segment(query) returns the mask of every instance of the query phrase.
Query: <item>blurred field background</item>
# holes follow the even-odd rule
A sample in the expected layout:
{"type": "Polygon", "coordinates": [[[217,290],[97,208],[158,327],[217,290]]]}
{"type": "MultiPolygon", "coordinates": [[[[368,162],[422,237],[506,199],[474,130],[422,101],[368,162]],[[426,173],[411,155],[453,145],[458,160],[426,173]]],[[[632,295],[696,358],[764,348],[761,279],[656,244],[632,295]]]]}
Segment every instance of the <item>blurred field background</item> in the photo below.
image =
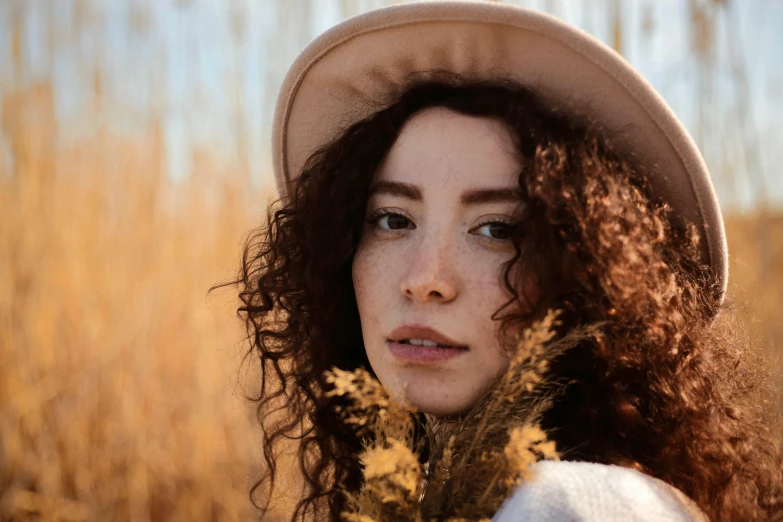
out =
{"type": "MultiPolygon", "coordinates": [[[[259,434],[250,403],[242,397],[253,392],[253,367],[240,364],[245,351],[232,289],[207,294],[210,285],[232,278],[238,265],[243,234],[259,224],[273,189],[269,158],[269,125],[276,92],[288,65],[312,37],[343,18],[393,2],[349,0],[237,0],[230,2],[199,0],[0,0],[0,521],[231,521],[256,519],[247,490],[259,474],[259,434]]],[[[783,109],[782,40],[783,4],[775,1],[701,0],[543,0],[518,3],[554,13],[598,36],[628,57],[661,91],[696,137],[710,164],[727,219],[731,257],[730,295],[746,317],[749,333],[765,347],[775,364],[783,346],[783,184],[779,166],[783,157],[783,123],[773,116],[783,109]]],[[[275,503],[282,518],[290,507],[290,493],[275,503]]]]}

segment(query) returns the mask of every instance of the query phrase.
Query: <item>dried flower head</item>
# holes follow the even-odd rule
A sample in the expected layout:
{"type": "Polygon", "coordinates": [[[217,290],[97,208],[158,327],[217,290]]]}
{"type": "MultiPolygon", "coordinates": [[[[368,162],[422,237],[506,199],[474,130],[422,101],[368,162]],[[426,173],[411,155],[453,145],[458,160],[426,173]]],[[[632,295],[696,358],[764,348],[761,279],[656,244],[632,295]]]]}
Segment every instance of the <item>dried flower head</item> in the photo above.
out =
{"type": "Polygon", "coordinates": [[[364,426],[376,419],[375,415],[384,417],[387,413],[390,403],[388,394],[381,384],[364,369],[349,371],[334,368],[324,374],[326,382],[333,385],[333,389],[326,392],[327,397],[348,397],[352,402],[348,407],[338,407],[338,411],[343,414],[344,422],[358,426],[364,426]]]}
{"type": "Polygon", "coordinates": [[[416,455],[400,441],[393,439],[389,439],[387,447],[370,447],[363,454],[361,458],[364,465],[364,475],[367,487],[374,489],[381,502],[413,503],[418,501],[420,491],[422,475],[421,466],[416,455]]]}
{"type": "Polygon", "coordinates": [[[509,432],[509,440],[503,451],[506,462],[506,477],[503,478],[502,482],[506,488],[512,488],[531,478],[531,466],[541,459],[560,460],[554,442],[547,440],[547,434],[537,425],[526,425],[511,428],[509,432]]]}

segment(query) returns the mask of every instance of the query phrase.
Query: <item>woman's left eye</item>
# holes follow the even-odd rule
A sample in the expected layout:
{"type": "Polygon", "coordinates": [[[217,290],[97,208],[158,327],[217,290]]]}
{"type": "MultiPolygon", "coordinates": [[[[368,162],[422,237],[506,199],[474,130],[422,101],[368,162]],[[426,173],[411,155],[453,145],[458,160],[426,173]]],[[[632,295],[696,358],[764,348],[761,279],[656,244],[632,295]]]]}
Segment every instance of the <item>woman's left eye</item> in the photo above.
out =
{"type": "Polygon", "coordinates": [[[474,229],[476,231],[481,235],[488,238],[496,240],[508,240],[511,236],[511,225],[508,223],[497,221],[493,221],[481,225],[474,229]]]}

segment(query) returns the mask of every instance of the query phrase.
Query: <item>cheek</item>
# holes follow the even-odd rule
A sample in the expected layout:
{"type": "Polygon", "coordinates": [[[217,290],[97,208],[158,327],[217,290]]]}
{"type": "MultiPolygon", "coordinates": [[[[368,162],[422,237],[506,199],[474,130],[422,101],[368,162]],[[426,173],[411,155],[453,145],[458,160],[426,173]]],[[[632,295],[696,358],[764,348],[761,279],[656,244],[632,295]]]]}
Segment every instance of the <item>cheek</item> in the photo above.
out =
{"type": "Polygon", "coordinates": [[[484,255],[468,255],[464,256],[460,269],[464,275],[465,287],[466,292],[469,292],[474,306],[484,309],[492,308],[491,314],[510,299],[512,295],[507,289],[503,274],[505,261],[508,257],[501,255],[488,255],[484,252],[484,255]]]}
{"type": "MultiPolygon", "coordinates": [[[[524,265],[517,265],[512,268],[508,276],[508,282],[515,290],[517,295],[516,302],[504,308],[502,314],[511,313],[515,315],[525,315],[531,313],[542,297],[543,291],[539,284],[538,279],[530,269],[524,265]]],[[[508,288],[505,272],[506,263],[510,257],[494,259],[493,269],[481,273],[481,282],[479,291],[483,299],[496,305],[495,311],[506,304],[515,296],[508,288]]]]}
{"type": "Polygon", "coordinates": [[[393,267],[387,261],[390,257],[384,255],[383,249],[376,245],[370,246],[361,243],[352,263],[352,279],[359,312],[363,323],[368,318],[376,315],[379,311],[379,306],[389,298],[389,289],[394,276],[391,271],[393,267]]]}
{"type": "Polygon", "coordinates": [[[504,276],[504,263],[508,258],[497,257],[488,261],[485,256],[483,264],[473,259],[472,270],[465,272],[471,275],[467,278],[465,292],[469,298],[466,304],[470,309],[469,316],[472,320],[474,329],[486,338],[491,338],[496,341],[495,348],[487,354],[489,364],[494,365],[498,369],[505,369],[509,350],[513,351],[517,342],[515,336],[519,333],[516,320],[505,332],[501,330],[503,317],[511,316],[523,318],[532,312],[541,295],[541,291],[533,277],[523,272],[513,270],[509,275],[510,281],[518,293],[518,298],[512,302],[514,295],[508,290],[504,276]]]}
{"type": "Polygon", "coordinates": [[[367,262],[367,258],[360,247],[355,256],[352,265],[352,280],[358,308],[361,317],[364,317],[367,298],[371,295],[368,291],[368,283],[372,278],[372,266],[367,262]]]}

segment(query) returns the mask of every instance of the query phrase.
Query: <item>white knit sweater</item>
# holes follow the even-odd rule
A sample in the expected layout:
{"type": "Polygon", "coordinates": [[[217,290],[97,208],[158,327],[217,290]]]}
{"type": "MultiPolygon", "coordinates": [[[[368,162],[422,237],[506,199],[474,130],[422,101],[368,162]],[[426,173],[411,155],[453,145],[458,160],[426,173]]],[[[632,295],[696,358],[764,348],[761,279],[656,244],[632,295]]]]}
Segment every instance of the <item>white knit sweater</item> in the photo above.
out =
{"type": "Polygon", "coordinates": [[[651,522],[706,522],[707,518],[694,503],[678,490],[663,482],[632,469],[615,466],[583,462],[543,461],[535,465],[533,479],[518,488],[493,518],[493,522],[651,522]]]}

